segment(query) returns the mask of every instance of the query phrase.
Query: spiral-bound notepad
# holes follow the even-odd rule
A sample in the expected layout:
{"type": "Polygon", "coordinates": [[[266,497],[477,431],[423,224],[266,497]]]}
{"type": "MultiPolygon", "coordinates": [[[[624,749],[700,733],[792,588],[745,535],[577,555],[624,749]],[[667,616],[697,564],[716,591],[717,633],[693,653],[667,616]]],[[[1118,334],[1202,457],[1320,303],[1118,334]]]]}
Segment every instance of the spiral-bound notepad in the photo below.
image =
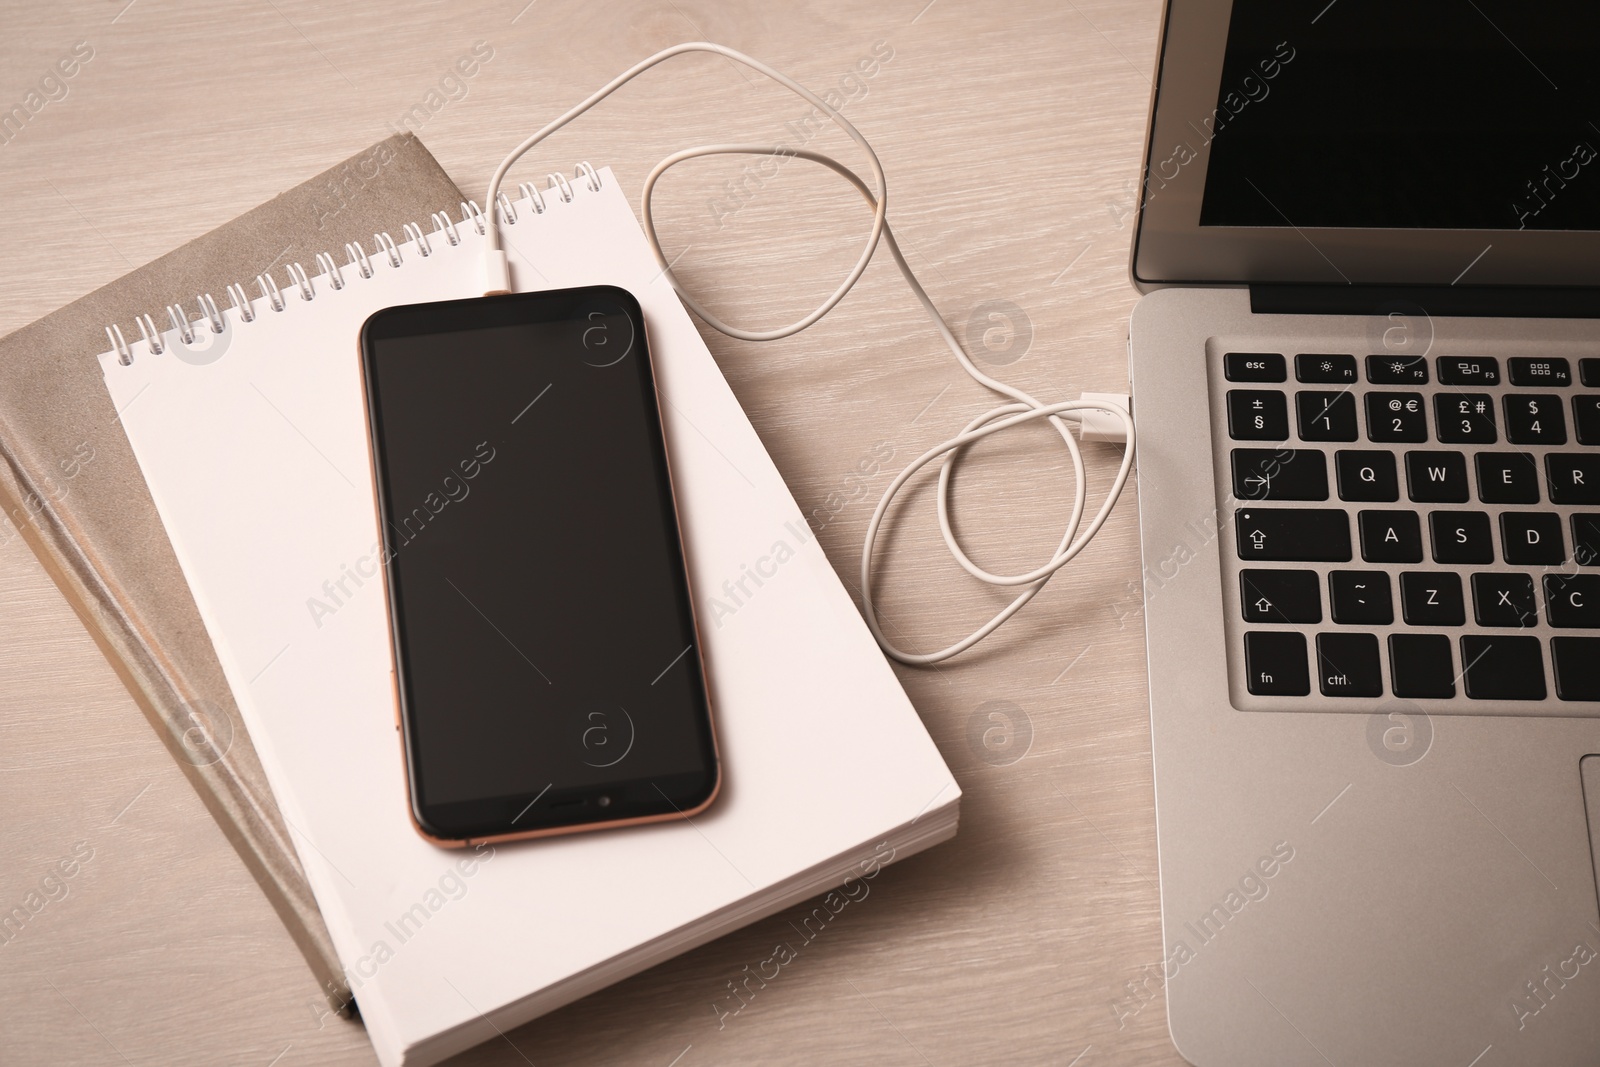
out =
{"type": "MultiPolygon", "coordinates": [[[[130,342],[117,332],[101,360],[107,383],[266,770],[382,1063],[428,1064],[757,918],[829,889],[955,833],[958,788],[644,240],[611,171],[580,167],[576,176],[497,204],[518,290],[613,283],[639,297],[650,334],[725,767],[724,796],[703,816],[687,822],[454,852],[427,845],[410,826],[393,700],[356,344],[360,323],[382,306],[476,296],[484,219],[475,204],[386,236],[247,282],[140,319],[143,336],[130,342]],[[762,558],[772,573],[730,604],[723,588],[762,558]]],[[[724,990],[706,990],[708,1025],[724,990]]]]}

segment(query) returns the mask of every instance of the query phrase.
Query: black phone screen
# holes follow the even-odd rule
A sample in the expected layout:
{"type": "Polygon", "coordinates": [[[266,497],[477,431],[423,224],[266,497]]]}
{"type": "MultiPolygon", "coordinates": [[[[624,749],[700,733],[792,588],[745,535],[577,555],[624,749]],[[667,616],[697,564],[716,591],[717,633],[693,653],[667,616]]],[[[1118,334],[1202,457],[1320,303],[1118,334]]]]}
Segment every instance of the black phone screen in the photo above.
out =
{"type": "Polygon", "coordinates": [[[363,364],[413,813],[425,833],[455,840],[669,815],[701,806],[716,791],[716,756],[644,325],[636,300],[621,289],[593,288],[386,309],[369,320],[362,335],[363,364]]]}

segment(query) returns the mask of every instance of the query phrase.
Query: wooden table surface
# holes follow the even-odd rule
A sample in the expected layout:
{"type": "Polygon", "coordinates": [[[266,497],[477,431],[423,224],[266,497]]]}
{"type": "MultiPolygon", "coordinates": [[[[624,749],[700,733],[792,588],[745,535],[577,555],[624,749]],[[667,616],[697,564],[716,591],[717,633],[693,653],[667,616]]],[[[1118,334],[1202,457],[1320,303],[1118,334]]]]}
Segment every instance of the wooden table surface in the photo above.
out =
{"type": "MultiPolygon", "coordinates": [[[[676,41],[708,37],[762,58],[818,91],[835,89],[888,168],[892,224],[932,297],[987,370],[1049,400],[1125,389],[1131,219],[1160,18],[1158,0],[909,0],[715,4],[709,0],[516,0],[343,4],[296,0],[68,0],[0,3],[0,107],[42,87],[51,98],[0,150],[0,202],[7,208],[0,266],[0,333],[16,329],[408,125],[473,196],[507,148],[633,61],[676,41]],[[65,83],[42,82],[73,51],[92,54],[65,83]],[[475,50],[482,61],[467,79],[454,66],[475,50]]],[[[1161,951],[1135,495],[1131,487],[1103,533],[1024,613],[978,650],[944,666],[898,672],[965,793],[959,837],[886,871],[871,892],[734,1016],[717,1019],[727,983],[787,935],[781,913],[462,1055],[460,1064],[1130,1064],[1181,1064],[1167,1038],[1157,964],[1161,951]]],[[[0,953],[0,1064],[368,1064],[374,1057],[359,1026],[326,1015],[308,969],[244,867],[24,543],[0,528],[0,911],[42,889],[47,904],[0,953]],[[50,874],[67,857],[78,861],[68,880],[50,874]]],[[[858,474],[864,457],[907,461],[995,402],[951,361],[888,259],[880,255],[854,293],[821,324],[793,339],[756,346],[707,331],[707,342],[852,590],[865,524],[892,471],[858,474]]],[[[682,278],[736,324],[777,325],[808,311],[850,266],[869,221],[853,191],[804,161],[759,178],[728,159],[687,164],[662,183],[662,232],[682,278]]],[[[804,105],[717,57],[693,56],[658,69],[540,148],[516,177],[533,179],[583,158],[612,165],[634,202],[650,165],[674,149],[715,141],[794,141],[804,105]]],[[[1073,473],[1058,439],[1040,427],[984,442],[956,481],[958,531],[992,569],[1028,569],[1049,554],[1069,513],[1073,473]]],[[[925,484],[887,538],[885,617],[900,642],[925,650],[966,632],[1005,598],[970,581],[943,550],[925,484]]],[[[1119,453],[1092,446],[1091,491],[1104,489],[1119,453]]],[[[845,138],[827,129],[808,145],[860,164],[845,138]]]]}

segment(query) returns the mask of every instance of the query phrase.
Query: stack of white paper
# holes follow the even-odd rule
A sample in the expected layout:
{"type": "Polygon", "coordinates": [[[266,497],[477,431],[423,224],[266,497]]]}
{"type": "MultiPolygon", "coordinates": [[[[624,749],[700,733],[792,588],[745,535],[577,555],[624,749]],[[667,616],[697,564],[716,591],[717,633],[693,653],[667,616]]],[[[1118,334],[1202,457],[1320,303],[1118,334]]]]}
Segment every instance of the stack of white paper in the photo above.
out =
{"type": "Polygon", "coordinates": [[[443,232],[398,246],[399,266],[377,253],[367,279],[354,266],[311,278],[312,300],[287,286],[281,312],[258,299],[250,323],[228,310],[222,335],[198,323],[193,346],[167,332],[161,355],[135,343],[131,366],[103,355],[106,380],[264,765],[383,1064],[430,1064],[623,977],[955,833],[959,790],[677,297],[660,274],[613,174],[601,170],[598,191],[578,181],[570,203],[551,193],[541,214],[523,200],[505,234],[519,291],[607,283],[631,290],[643,306],[655,361],[726,778],[721,797],[704,816],[678,823],[454,852],[428,845],[411,828],[395,717],[357,352],[359,325],[381,307],[477,295],[482,237],[462,223],[454,246],[443,232]],[[760,561],[760,582],[743,577],[760,561]]]}

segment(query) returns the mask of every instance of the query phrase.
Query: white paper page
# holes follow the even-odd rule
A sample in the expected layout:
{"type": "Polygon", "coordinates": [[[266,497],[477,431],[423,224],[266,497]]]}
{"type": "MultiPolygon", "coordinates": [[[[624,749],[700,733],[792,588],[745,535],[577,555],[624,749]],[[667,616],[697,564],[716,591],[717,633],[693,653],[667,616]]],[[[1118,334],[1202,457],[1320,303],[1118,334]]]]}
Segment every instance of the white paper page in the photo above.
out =
{"type": "Polygon", "coordinates": [[[609,168],[597,193],[578,182],[570,204],[549,193],[543,215],[519,201],[517,223],[504,229],[518,290],[613,283],[638,296],[650,331],[724,769],[722,796],[695,821],[484,848],[483,858],[426,844],[410,825],[390,676],[391,664],[357,353],[360,323],[385,306],[476,295],[482,237],[458,224],[459,247],[433,233],[427,257],[414,242],[399,246],[400,267],[375,256],[370,280],[346,266],[340,291],[318,275],[311,301],[287,288],[282,312],[256,300],[254,322],[241,323],[230,310],[221,338],[200,327],[195,351],[172,343],[158,356],[136,343],[130,367],[102,355],[106,380],[262,760],[383,1063],[400,1063],[405,1049],[635,948],[802,870],[868,844],[960,792],[686,313],[659,271],[609,168]],[[722,587],[761,561],[772,574],[733,603],[722,587]]]}

